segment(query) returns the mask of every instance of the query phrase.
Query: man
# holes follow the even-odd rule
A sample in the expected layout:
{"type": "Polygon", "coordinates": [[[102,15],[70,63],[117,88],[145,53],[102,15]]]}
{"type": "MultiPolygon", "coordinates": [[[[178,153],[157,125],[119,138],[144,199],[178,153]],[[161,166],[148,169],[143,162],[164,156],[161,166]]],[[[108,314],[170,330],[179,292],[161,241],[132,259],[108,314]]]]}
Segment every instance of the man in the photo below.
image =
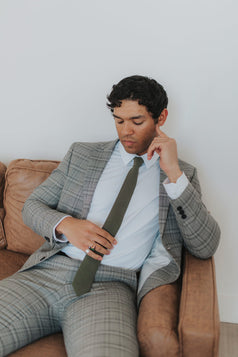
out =
{"type": "Polygon", "coordinates": [[[119,139],[111,142],[73,144],[63,160],[58,167],[43,184],[38,187],[27,200],[23,209],[23,221],[36,232],[46,238],[46,243],[30,257],[21,270],[12,277],[0,282],[1,309],[0,326],[0,356],[4,356],[12,351],[45,335],[62,330],[68,356],[138,356],[138,345],[136,337],[136,310],[135,295],[137,287],[137,275],[139,277],[137,296],[139,304],[144,295],[157,286],[175,281],[180,275],[181,252],[183,244],[193,255],[204,259],[213,255],[218,245],[220,233],[218,226],[202,202],[196,171],[194,167],[178,159],[175,140],[167,136],[161,129],[167,118],[167,96],[163,87],[154,80],[141,76],[133,76],[124,79],[114,86],[108,98],[108,106],[112,111],[119,139]],[[137,183],[119,229],[114,238],[103,225],[133,164],[135,158],[142,157],[138,171],[137,183]],[[95,275],[93,284],[87,292],[79,297],[75,292],[83,280],[74,281],[78,268],[82,267],[85,257],[100,263],[95,275]]]}

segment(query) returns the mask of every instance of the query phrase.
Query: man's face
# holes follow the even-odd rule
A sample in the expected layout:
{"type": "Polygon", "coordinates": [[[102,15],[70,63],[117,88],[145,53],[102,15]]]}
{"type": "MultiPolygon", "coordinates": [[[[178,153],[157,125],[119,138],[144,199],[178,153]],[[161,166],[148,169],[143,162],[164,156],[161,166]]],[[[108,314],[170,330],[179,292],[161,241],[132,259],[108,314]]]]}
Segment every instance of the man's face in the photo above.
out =
{"type": "Polygon", "coordinates": [[[113,113],[115,121],[117,133],[120,140],[124,148],[128,153],[142,155],[146,153],[149,146],[154,137],[157,136],[156,128],[159,124],[155,124],[154,120],[152,116],[144,105],[140,105],[137,101],[129,100],[122,100],[122,103],[120,107],[115,107],[113,113]]]}

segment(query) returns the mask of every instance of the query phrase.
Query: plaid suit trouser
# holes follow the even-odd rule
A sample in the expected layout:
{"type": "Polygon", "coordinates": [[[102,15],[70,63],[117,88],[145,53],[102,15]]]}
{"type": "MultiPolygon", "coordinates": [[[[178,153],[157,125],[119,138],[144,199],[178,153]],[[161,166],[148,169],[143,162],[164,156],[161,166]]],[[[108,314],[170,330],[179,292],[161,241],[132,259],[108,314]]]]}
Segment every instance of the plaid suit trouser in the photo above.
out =
{"type": "Polygon", "coordinates": [[[101,357],[133,357],[139,355],[138,344],[136,334],[136,295],[137,279],[135,271],[101,265],[96,274],[95,281],[90,292],[80,297],[76,296],[71,284],[80,262],[61,255],[56,255],[25,271],[17,273],[10,277],[0,281],[0,357],[3,357],[16,350],[44,336],[62,331],[68,357],[83,356],[92,357],[96,356],[101,357]]]}

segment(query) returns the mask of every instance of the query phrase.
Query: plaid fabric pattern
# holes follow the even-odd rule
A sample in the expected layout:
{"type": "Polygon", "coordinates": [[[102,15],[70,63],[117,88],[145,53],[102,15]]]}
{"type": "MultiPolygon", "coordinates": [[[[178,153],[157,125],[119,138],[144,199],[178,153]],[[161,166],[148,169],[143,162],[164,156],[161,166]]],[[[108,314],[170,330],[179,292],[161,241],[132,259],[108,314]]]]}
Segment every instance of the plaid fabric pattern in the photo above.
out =
{"type": "MultiPolygon", "coordinates": [[[[29,259],[24,266],[23,270],[39,263],[42,258],[48,258],[61,249],[64,245],[55,243],[52,236],[53,227],[66,213],[78,218],[86,219],[97,183],[113,151],[116,141],[97,143],[77,143],[73,144],[62,162],[46,181],[36,189],[26,202],[23,209],[23,218],[26,224],[39,234],[45,237],[47,242],[35,253],[29,259]]],[[[183,244],[194,256],[205,259],[213,255],[219,243],[220,233],[219,227],[202,202],[200,187],[195,167],[179,160],[181,170],[184,171],[190,182],[181,196],[177,199],[173,200],[169,198],[162,183],[166,177],[161,169],[160,187],[159,220],[160,236],[165,247],[173,259],[168,266],[161,269],[156,265],[156,259],[158,255],[158,242],[156,241],[141,270],[138,293],[138,302],[152,289],[160,285],[175,281],[180,274],[181,254],[183,244]],[[182,207],[187,216],[183,219],[177,207],[182,207]]]]}
{"type": "Polygon", "coordinates": [[[27,344],[42,337],[55,332],[63,331],[67,353],[68,356],[106,356],[124,357],[139,356],[136,334],[136,290],[137,282],[136,273],[133,271],[100,265],[91,291],[82,297],[77,297],[72,287],[72,281],[80,262],[61,255],[56,255],[34,267],[23,272],[19,272],[0,282],[0,308],[1,312],[0,319],[0,357],[3,357],[27,344]]]}

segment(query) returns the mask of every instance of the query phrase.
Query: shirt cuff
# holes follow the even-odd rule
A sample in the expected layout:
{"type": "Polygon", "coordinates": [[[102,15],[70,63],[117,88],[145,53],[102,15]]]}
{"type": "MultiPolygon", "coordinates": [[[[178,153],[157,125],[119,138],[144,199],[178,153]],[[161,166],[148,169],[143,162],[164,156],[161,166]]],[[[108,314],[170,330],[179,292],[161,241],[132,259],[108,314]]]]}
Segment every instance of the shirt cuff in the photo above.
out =
{"type": "Polygon", "coordinates": [[[53,228],[53,238],[55,241],[65,243],[63,242],[68,242],[68,241],[67,237],[63,234],[57,234],[56,232],[56,228],[61,221],[67,217],[72,217],[69,215],[67,215],[65,216],[59,220],[55,226],[53,228]]]}
{"type": "Polygon", "coordinates": [[[177,199],[184,191],[188,185],[189,182],[186,176],[183,171],[183,174],[177,179],[176,183],[170,183],[169,179],[167,178],[164,180],[163,185],[168,195],[171,199],[177,199]]]}

